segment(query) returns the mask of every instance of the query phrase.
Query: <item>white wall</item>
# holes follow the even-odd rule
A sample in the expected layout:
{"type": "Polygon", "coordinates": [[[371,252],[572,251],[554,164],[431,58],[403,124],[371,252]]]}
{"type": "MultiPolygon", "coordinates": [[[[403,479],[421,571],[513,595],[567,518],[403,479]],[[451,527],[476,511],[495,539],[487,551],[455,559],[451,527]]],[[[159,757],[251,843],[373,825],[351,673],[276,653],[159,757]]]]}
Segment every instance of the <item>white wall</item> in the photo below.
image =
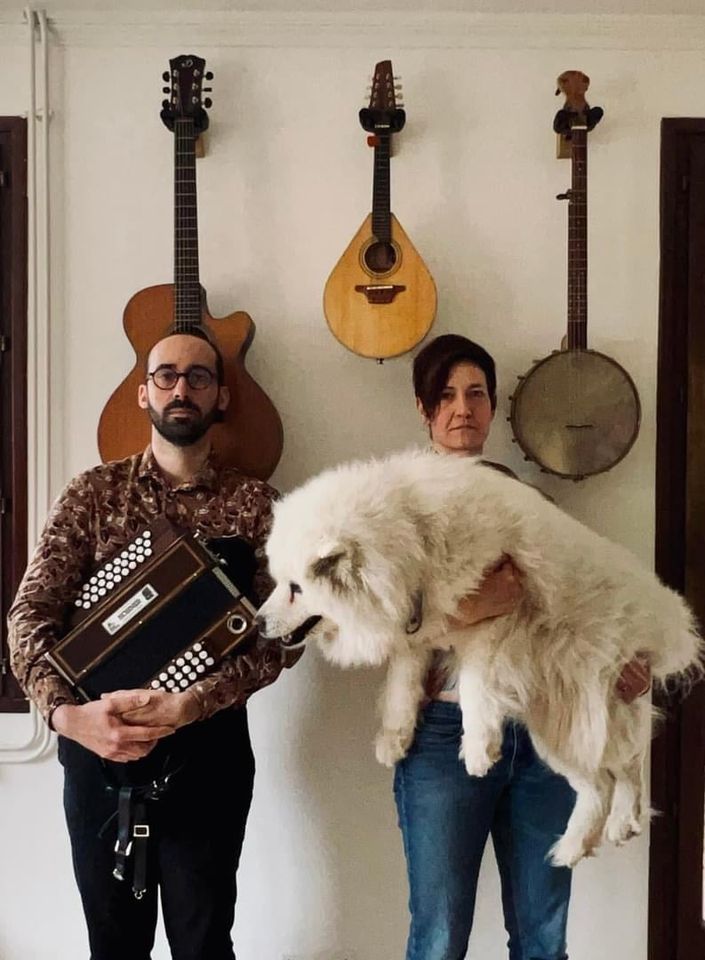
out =
{"type": "MultiPolygon", "coordinates": [[[[661,117],[703,114],[705,25],[663,29],[671,50],[659,50],[659,29],[638,20],[619,30],[607,20],[593,21],[591,31],[560,21],[560,43],[551,43],[551,20],[527,17],[475,34],[469,18],[427,35],[388,16],[388,45],[363,42],[363,22],[349,32],[336,28],[327,49],[320,41],[332,18],[310,18],[308,32],[234,23],[215,14],[191,27],[165,24],[169,42],[159,41],[160,22],[110,32],[64,29],[53,62],[54,302],[54,487],[96,461],[95,422],[110,392],[133,363],[121,326],[122,309],[135,290],[171,279],[172,140],[159,121],[160,77],[170,56],[193,51],[206,57],[215,77],[207,156],[198,164],[202,277],[213,315],[246,308],[258,325],[248,368],[276,403],[284,422],[286,446],[274,483],[285,491],[326,464],[423,441],[410,391],[410,355],[380,366],[347,353],[327,331],[320,306],[325,278],[369,209],[372,158],[356,116],[373,63],[389,54],[403,77],[408,118],[393,160],[393,208],[431,270],[439,289],[439,316],[432,333],[460,331],[487,345],[497,356],[501,380],[498,413],[489,454],[541,483],[569,511],[652,561],[654,426],[658,272],[659,125],[661,117]],[[557,345],[564,329],[566,207],[553,199],[568,184],[569,166],[554,159],[554,78],[567,67],[585,70],[593,79],[589,99],[606,111],[590,142],[590,328],[592,345],[617,358],[632,372],[643,401],[642,434],[628,458],[607,475],[576,484],[541,477],[520,459],[505,419],[514,377],[557,345]]],[[[236,940],[241,960],[297,958],[375,960],[402,956],[406,927],[405,876],[388,772],[376,766],[371,752],[378,673],[334,671],[310,650],[300,665],[250,704],[259,775],[241,871],[236,940]]],[[[59,766],[52,757],[32,764],[0,766],[0,842],[7,859],[0,870],[1,960],[74,960],[87,952],[61,815],[59,766]]],[[[645,960],[648,844],[642,839],[577,867],[569,939],[572,960],[645,960]]],[[[505,956],[494,863],[489,855],[483,870],[470,957],[497,960],[505,956]]],[[[0,47],[0,116],[26,111],[25,56],[11,33],[0,47]]],[[[0,716],[0,747],[22,738],[22,720],[0,716]]]]}

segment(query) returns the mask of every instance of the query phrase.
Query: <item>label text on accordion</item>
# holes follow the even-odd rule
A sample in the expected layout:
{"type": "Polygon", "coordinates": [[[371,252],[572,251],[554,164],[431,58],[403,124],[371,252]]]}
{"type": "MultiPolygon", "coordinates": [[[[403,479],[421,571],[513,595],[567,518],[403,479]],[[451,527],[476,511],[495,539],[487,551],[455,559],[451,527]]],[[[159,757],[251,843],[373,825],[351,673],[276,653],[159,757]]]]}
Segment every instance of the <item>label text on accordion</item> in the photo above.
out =
{"type": "Polygon", "coordinates": [[[102,623],[102,627],[112,636],[146,608],[158,595],[155,589],[147,583],[135,594],[129,598],[102,623]]]}

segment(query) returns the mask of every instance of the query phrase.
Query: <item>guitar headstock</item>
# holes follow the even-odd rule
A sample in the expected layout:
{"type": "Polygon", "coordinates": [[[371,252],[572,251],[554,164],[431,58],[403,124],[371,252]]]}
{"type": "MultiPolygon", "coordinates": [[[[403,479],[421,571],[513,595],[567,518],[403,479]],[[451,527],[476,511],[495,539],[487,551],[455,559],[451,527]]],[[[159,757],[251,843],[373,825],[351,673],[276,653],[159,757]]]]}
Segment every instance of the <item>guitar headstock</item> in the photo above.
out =
{"type": "Polygon", "coordinates": [[[565,97],[564,106],[556,113],[553,124],[553,129],[557,133],[569,136],[572,127],[586,127],[588,131],[592,130],[602,118],[603,110],[599,107],[590,107],[585,98],[585,94],[590,84],[590,78],[581,71],[569,70],[563,72],[557,79],[556,95],[563,93],[565,97]]]}
{"type": "Polygon", "coordinates": [[[211,81],[213,77],[212,72],[205,72],[205,59],[192,55],[181,55],[170,60],[170,69],[162,74],[164,81],[171,84],[163,88],[163,93],[170,95],[162,103],[161,119],[169,130],[173,131],[175,122],[181,119],[193,119],[195,133],[199,134],[207,129],[210,120],[206,111],[213,103],[207,96],[204,100],[202,94],[211,92],[212,87],[203,87],[203,80],[211,81]]]}
{"type": "Polygon", "coordinates": [[[386,132],[393,133],[399,132],[404,126],[406,117],[401,100],[401,85],[395,82],[391,60],[385,60],[376,64],[374,74],[371,85],[369,106],[360,110],[359,117],[361,125],[367,132],[374,133],[386,132]]]}

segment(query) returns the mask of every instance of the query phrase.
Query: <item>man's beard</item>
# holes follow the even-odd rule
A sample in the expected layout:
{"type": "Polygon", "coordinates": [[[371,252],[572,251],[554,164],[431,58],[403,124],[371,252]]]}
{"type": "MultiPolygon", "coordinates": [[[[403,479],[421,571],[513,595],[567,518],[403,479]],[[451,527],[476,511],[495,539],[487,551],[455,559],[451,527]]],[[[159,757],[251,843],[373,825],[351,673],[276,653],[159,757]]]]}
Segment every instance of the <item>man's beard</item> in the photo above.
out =
{"type": "Polygon", "coordinates": [[[188,400],[174,400],[165,407],[161,417],[151,405],[147,406],[151,421],[158,433],[165,439],[174,445],[180,447],[186,447],[194,444],[202,438],[210,428],[212,424],[218,420],[220,412],[216,405],[204,415],[199,408],[188,400]],[[184,419],[175,419],[168,416],[170,412],[179,409],[187,409],[196,411],[198,415],[184,419]]]}

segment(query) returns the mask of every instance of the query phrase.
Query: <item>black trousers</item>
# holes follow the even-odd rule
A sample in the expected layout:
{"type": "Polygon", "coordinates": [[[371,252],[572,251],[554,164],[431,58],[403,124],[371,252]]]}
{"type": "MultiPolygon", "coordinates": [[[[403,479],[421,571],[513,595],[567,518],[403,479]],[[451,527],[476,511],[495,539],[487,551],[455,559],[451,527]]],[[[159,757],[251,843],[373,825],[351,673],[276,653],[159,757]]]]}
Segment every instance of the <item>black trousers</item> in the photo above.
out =
{"type": "Polygon", "coordinates": [[[236,896],[236,875],[253,788],[254,766],[245,708],[223,710],[210,719],[184,728],[160,743],[146,760],[125,764],[104,764],[96,755],[72,741],[59,738],[59,758],[64,768],[64,806],[71,842],[74,869],[88,928],[91,960],[149,960],[154,941],[159,890],[164,922],[173,960],[235,960],[231,936],[236,896]],[[169,789],[159,799],[147,802],[150,836],[147,845],[147,890],[141,901],[134,898],[129,879],[122,882],[114,878],[118,793],[120,783],[146,784],[165,767],[180,768],[171,781],[169,789]]]}

